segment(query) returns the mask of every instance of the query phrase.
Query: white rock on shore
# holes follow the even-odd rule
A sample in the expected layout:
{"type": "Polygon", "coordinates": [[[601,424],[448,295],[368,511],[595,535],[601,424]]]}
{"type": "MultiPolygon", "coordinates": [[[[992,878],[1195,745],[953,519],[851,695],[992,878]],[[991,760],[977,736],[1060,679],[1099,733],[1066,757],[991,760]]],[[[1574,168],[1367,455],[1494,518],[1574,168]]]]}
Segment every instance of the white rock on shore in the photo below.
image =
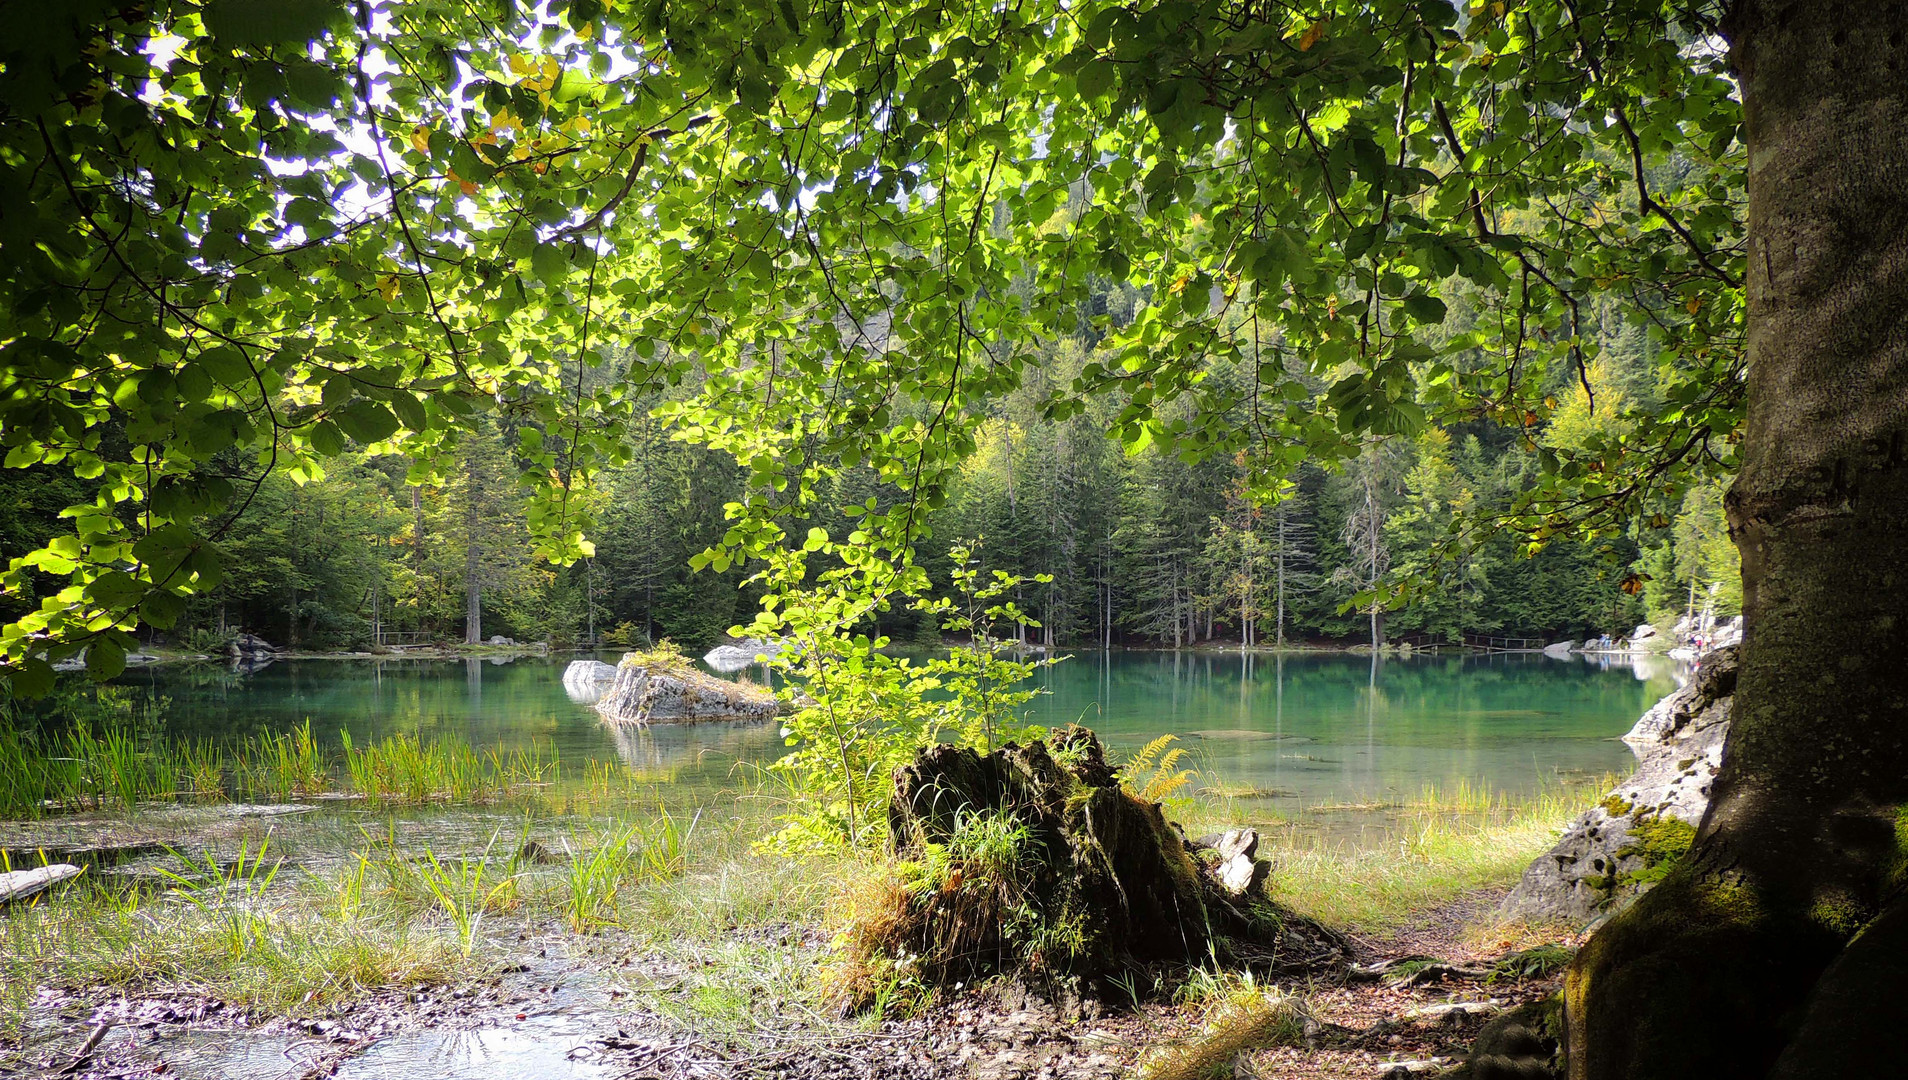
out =
{"type": "Polygon", "coordinates": [[[1531,864],[1501,909],[1514,918],[1586,920],[1627,904],[1653,884],[1655,871],[1688,840],[1705,813],[1728,729],[1737,667],[1734,647],[1705,653],[1703,669],[1685,686],[1665,697],[1643,715],[1624,739],[1639,759],[1636,771],[1569,826],[1556,846],[1531,864]]]}

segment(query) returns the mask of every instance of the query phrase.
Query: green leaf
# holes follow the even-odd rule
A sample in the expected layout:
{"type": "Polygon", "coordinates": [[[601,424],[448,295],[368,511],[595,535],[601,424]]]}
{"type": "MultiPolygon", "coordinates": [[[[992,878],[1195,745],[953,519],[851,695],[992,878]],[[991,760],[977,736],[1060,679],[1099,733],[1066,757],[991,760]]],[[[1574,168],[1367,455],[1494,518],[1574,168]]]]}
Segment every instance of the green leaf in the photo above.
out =
{"type": "Polygon", "coordinates": [[[0,669],[7,677],[13,694],[22,698],[40,698],[51,692],[56,682],[56,674],[51,665],[41,658],[31,656],[23,658],[0,669]]]}
{"type": "Polygon", "coordinates": [[[379,403],[366,399],[360,398],[352,401],[342,409],[331,415],[344,433],[360,443],[378,442],[394,434],[400,426],[397,417],[388,409],[379,403]]]}
{"type": "Polygon", "coordinates": [[[538,280],[547,286],[560,282],[569,271],[569,259],[560,246],[546,243],[539,243],[531,252],[531,263],[533,272],[538,280]]]}
{"type": "Polygon", "coordinates": [[[327,28],[344,17],[343,0],[211,0],[206,5],[204,15],[207,28],[225,44],[239,46],[266,46],[282,44],[302,44],[317,39],[327,28]]]}
{"type": "Polygon", "coordinates": [[[1078,93],[1089,101],[1098,99],[1106,95],[1114,85],[1116,72],[1114,64],[1096,58],[1086,63],[1075,76],[1078,93]]]}
{"type": "Polygon", "coordinates": [[[405,429],[412,432],[422,432],[428,428],[428,417],[422,405],[414,395],[406,391],[399,390],[392,393],[389,403],[405,429]]]}
{"type": "Polygon", "coordinates": [[[86,667],[89,677],[102,682],[118,676],[124,671],[126,664],[126,651],[118,642],[102,634],[89,645],[86,655],[86,667]]]}
{"type": "Polygon", "coordinates": [[[1384,227],[1382,223],[1375,221],[1359,227],[1353,231],[1343,247],[1343,254],[1347,261],[1357,260],[1363,257],[1375,247],[1382,235],[1384,227]]]}
{"type": "Polygon", "coordinates": [[[1418,322],[1426,324],[1438,324],[1443,322],[1447,314],[1447,306],[1442,300],[1426,294],[1418,293],[1406,297],[1403,302],[1404,310],[1418,322]]]}
{"type": "Polygon", "coordinates": [[[331,457],[342,453],[345,447],[344,435],[338,426],[329,419],[315,424],[308,435],[310,446],[321,455],[331,457]]]}

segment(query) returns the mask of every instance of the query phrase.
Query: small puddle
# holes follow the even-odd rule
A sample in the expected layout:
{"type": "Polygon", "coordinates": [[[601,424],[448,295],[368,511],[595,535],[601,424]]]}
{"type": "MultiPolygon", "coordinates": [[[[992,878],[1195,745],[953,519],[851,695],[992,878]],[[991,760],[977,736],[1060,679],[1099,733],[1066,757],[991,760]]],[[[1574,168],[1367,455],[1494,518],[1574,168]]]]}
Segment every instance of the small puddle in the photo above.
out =
{"type": "Polygon", "coordinates": [[[501,1025],[460,1030],[441,1029],[402,1033],[385,1038],[342,1063],[334,1075],[337,1080],[410,1080],[420,1077],[460,1080],[596,1080],[613,1076],[618,1071],[598,1060],[590,1039],[601,1031],[577,1016],[556,1013],[501,1025]]]}
{"type": "Polygon", "coordinates": [[[321,1045],[304,1036],[244,1032],[220,1033],[177,1031],[160,1035],[138,1049],[141,1057],[155,1058],[164,1063],[165,1074],[185,1080],[281,1080],[286,1077],[302,1075],[318,1063],[321,1045]]]}

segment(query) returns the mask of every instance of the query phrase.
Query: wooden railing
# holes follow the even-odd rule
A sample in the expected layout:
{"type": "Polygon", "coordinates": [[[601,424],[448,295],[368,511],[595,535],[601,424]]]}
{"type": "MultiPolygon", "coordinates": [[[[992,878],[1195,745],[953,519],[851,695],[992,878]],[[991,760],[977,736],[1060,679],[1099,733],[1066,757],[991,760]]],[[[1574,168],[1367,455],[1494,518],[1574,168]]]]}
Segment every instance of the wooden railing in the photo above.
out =
{"type": "Polygon", "coordinates": [[[430,631],[405,631],[381,630],[377,636],[377,644],[387,647],[400,647],[408,645],[430,644],[440,636],[430,631]]]}
{"type": "Polygon", "coordinates": [[[1541,652],[1547,643],[1543,638],[1534,638],[1465,634],[1464,643],[1470,647],[1487,651],[1516,652],[1541,652]]]}

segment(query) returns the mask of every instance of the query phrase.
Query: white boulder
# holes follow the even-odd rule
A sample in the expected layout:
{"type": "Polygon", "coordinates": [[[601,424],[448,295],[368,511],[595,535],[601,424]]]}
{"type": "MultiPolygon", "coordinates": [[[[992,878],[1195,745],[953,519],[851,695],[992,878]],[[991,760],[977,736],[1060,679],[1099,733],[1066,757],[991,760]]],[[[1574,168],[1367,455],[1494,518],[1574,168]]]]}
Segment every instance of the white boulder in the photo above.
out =
{"type": "Polygon", "coordinates": [[[617,668],[611,665],[594,659],[574,660],[564,671],[562,682],[567,695],[574,701],[583,704],[595,704],[615,681],[617,668]]]}
{"type": "Polygon", "coordinates": [[[718,645],[704,655],[703,662],[718,672],[735,672],[764,661],[775,659],[783,650],[783,643],[778,640],[770,641],[754,638],[744,638],[718,645]]]}

